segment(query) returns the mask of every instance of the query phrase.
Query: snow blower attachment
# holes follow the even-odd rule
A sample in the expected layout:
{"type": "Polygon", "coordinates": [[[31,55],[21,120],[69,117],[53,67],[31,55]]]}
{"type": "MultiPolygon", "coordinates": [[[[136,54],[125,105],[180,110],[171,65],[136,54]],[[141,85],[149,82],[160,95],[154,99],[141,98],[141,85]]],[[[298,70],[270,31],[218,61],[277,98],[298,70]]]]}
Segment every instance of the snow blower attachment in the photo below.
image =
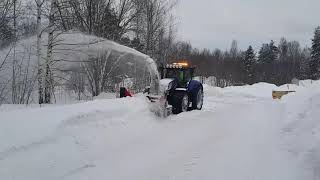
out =
{"type": "Polygon", "coordinates": [[[193,80],[194,67],[190,67],[187,63],[183,62],[177,63],[169,64],[161,68],[161,79],[159,83],[158,95],[152,94],[147,88],[145,92],[148,92],[147,98],[149,98],[151,111],[152,111],[161,117],[166,117],[173,113],[173,114],[177,114],[191,110],[197,109],[198,110],[202,110],[203,100],[203,85],[199,81],[193,80]]]}

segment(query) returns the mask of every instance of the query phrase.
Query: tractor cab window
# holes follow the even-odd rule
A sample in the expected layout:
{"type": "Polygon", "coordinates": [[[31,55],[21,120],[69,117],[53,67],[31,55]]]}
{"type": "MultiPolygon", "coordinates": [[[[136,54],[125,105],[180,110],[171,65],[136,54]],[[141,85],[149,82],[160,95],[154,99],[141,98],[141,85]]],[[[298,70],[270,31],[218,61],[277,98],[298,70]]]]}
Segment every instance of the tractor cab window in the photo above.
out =
{"type": "Polygon", "coordinates": [[[180,82],[184,80],[184,72],[177,69],[166,69],[165,77],[168,78],[177,78],[180,82]]]}
{"type": "Polygon", "coordinates": [[[190,70],[184,69],[171,68],[167,68],[165,71],[165,78],[176,78],[178,81],[180,87],[185,87],[188,81],[189,82],[192,78],[192,72],[190,70]]]}
{"type": "Polygon", "coordinates": [[[185,79],[184,80],[188,82],[189,81],[192,79],[192,72],[190,70],[186,70],[185,72],[184,70],[185,75],[185,79]]]}

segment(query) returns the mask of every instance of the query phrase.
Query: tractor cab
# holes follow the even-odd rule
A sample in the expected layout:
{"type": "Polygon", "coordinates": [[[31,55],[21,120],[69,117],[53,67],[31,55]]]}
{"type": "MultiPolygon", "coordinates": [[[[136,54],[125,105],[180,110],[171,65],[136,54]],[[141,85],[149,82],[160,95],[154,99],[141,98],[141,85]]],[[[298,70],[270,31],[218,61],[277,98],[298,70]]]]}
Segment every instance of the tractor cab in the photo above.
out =
{"type": "Polygon", "coordinates": [[[190,80],[192,80],[195,68],[188,65],[188,63],[174,63],[172,64],[168,64],[164,67],[162,68],[161,73],[161,79],[175,79],[178,83],[178,88],[185,88],[190,80]]]}

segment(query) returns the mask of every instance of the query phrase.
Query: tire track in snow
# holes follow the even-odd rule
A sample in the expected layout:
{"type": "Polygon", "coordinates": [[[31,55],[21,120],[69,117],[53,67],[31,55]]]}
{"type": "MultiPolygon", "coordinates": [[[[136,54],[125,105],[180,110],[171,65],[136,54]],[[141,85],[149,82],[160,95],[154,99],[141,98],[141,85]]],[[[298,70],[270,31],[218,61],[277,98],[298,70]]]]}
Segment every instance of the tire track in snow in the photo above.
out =
{"type": "Polygon", "coordinates": [[[91,123],[100,122],[105,122],[106,119],[113,119],[111,118],[115,116],[115,113],[117,117],[122,116],[124,116],[124,114],[122,110],[120,108],[119,110],[115,110],[111,112],[109,111],[100,111],[98,110],[93,112],[81,114],[75,116],[67,119],[61,122],[63,123],[60,124],[60,128],[62,128],[66,126],[75,126],[86,125],[91,123]]]}
{"type": "Polygon", "coordinates": [[[35,148],[37,148],[44,145],[56,143],[57,142],[57,138],[55,137],[46,137],[41,140],[29,143],[29,144],[22,145],[18,146],[14,146],[8,149],[1,152],[0,153],[0,161],[2,161],[18,153],[20,153],[31,150],[35,148]]]}
{"type": "Polygon", "coordinates": [[[95,168],[97,166],[93,164],[87,164],[85,165],[84,165],[80,167],[78,167],[74,169],[69,171],[63,175],[58,178],[58,180],[64,179],[68,177],[82,172],[86,170],[87,169],[91,168],[95,168]]]}
{"type": "Polygon", "coordinates": [[[186,175],[190,175],[195,167],[197,166],[198,162],[198,161],[200,158],[200,157],[199,153],[193,153],[192,157],[190,161],[184,164],[184,173],[185,171],[186,175]]]}
{"type": "MultiPolygon", "coordinates": [[[[121,110],[117,110],[119,111],[113,111],[113,113],[101,111],[95,111],[93,112],[80,114],[67,119],[61,122],[57,127],[52,134],[48,136],[33,142],[26,144],[13,146],[5,150],[0,152],[0,161],[6,160],[7,159],[19,153],[21,153],[35,149],[39,148],[39,147],[51,144],[54,144],[58,142],[60,138],[66,135],[64,132],[67,127],[75,127],[92,123],[103,122],[107,122],[104,120],[108,119],[112,119],[111,118],[115,113],[124,116],[124,115],[121,110]]],[[[109,121],[107,126],[112,126],[119,125],[123,126],[127,123],[122,121],[120,122],[113,122],[113,120],[109,121]]],[[[105,124],[100,126],[106,128],[105,124]]]]}

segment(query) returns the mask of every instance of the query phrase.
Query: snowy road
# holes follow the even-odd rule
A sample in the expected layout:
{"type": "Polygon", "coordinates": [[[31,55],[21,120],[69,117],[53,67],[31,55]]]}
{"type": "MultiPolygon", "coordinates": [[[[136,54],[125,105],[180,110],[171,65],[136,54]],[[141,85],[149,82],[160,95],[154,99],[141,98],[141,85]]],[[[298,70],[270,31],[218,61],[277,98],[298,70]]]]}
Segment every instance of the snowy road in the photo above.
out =
{"type": "MultiPolygon", "coordinates": [[[[153,116],[147,109],[147,104],[142,97],[113,100],[98,100],[91,102],[66,106],[1,112],[0,151],[0,179],[21,180],[56,180],[60,179],[75,180],[98,180],[102,179],[123,180],[150,180],[193,179],[210,180],[214,179],[261,180],[274,180],[315,179],[320,178],[314,171],[303,168],[297,154],[291,152],[288,145],[288,138],[283,129],[287,117],[285,104],[278,101],[274,101],[266,94],[258,95],[256,90],[250,92],[234,89],[218,90],[207,88],[204,110],[185,113],[164,119],[159,119],[153,116]]],[[[316,131],[317,138],[320,131],[316,131]]]]}

